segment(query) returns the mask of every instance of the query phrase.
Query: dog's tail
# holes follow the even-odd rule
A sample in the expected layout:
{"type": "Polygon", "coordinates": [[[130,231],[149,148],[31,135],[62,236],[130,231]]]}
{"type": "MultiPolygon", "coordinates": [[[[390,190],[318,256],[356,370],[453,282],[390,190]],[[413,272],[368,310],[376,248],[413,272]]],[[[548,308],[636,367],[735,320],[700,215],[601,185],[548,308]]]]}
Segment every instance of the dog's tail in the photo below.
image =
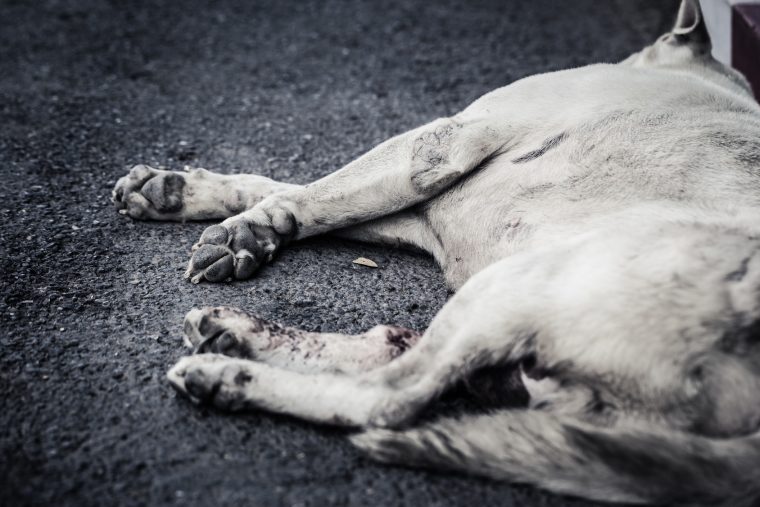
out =
{"type": "Polygon", "coordinates": [[[730,439],[712,439],[679,432],[644,427],[609,429],[592,426],[571,418],[540,411],[512,410],[483,415],[443,420],[402,431],[372,429],[352,437],[353,443],[379,461],[457,470],[499,479],[533,484],[559,493],[612,502],[692,503],[737,506],[750,504],[760,491],[760,434],[730,439]]]}

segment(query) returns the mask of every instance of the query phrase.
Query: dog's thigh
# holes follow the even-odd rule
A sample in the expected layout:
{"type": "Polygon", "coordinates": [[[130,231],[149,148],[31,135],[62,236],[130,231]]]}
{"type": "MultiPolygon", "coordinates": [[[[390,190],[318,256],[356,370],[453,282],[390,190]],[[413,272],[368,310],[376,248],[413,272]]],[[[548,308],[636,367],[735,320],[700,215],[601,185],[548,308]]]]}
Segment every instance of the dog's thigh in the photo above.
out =
{"type": "Polygon", "coordinates": [[[174,221],[221,219],[230,217],[251,208],[270,195],[300,187],[297,185],[278,182],[262,176],[247,174],[236,174],[228,175],[215,173],[202,169],[192,169],[188,171],[170,171],[155,169],[145,165],[137,165],[132,168],[127,175],[119,179],[112,193],[112,200],[119,212],[136,219],[174,221]]]}
{"type": "Polygon", "coordinates": [[[246,313],[242,310],[224,307],[192,309],[185,318],[184,329],[184,342],[198,353],[216,353],[228,356],[256,360],[274,366],[303,373],[316,373],[323,372],[359,374],[386,364],[403,353],[417,342],[421,334],[415,331],[401,327],[380,325],[358,335],[309,332],[276,324],[246,313]]]}

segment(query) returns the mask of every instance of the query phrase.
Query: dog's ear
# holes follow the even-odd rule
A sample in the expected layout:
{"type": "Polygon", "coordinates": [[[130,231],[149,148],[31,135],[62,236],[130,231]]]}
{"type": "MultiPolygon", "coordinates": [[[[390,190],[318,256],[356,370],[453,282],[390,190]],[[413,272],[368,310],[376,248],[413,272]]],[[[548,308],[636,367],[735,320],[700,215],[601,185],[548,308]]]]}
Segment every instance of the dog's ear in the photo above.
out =
{"type": "Polygon", "coordinates": [[[671,33],[675,42],[682,43],[710,46],[710,39],[700,6],[699,0],[682,0],[675,25],[671,33]]]}

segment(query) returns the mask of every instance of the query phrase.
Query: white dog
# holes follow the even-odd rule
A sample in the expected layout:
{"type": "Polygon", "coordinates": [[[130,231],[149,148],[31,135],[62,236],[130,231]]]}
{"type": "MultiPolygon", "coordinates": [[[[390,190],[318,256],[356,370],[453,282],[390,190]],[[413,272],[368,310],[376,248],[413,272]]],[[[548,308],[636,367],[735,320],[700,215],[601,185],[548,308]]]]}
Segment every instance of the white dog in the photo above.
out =
{"type": "Polygon", "coordinates": [[[248,278],[288,242],[326,232],[385,245],[417,247],[434,255],[455,293],[423,334],[394,326],[378,326],[359,336],[313,333],[282,327],[229,308],[192,309],[185,321],[186,340],[198,353],[184,358],[167,374],[172,385],[196,400],[233,410],[255,407],[315,421],[362,429],[351,440],[377,460],[455,469],[500,479],[533,483],[554,491],[609,501],[644,502],[750,502],[760,491],[760,141],[760,109],[743,77],[710,57],[710,44],[696,0],[683,0],[674,30],[619,64],[602,64],[527,78],[487,94],[460,113],[390,139],[333,174],[304,187],[250,175],[219,175],[201,169],[182,174],[137,166],[115,186],[114,201],[121,213],[140,219],[175,220],[227,218],[203,231],[186,274],[193,282],[248,278]],[[414,424],[421,410],[451,385],[493,365],[522,369],[530,406],[414,424]]]}

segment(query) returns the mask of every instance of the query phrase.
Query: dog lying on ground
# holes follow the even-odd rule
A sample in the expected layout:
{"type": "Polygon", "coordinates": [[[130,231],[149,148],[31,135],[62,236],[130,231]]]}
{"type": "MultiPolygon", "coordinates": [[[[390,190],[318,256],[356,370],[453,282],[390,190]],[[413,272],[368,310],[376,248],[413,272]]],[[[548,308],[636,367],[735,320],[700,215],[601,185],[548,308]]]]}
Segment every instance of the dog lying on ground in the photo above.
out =
{"type": "Polygon", "coordinates": [[[203,231],[185,274],[193,282],[248,278],[290,241],[324,233],[385,245],[414,247],[430,253],[442,267],[447,283],[457,291],[423,334],[395,326],[378,326],[358,336],[307,332],[272,324],[232,308],[194,309],[185,317],[185,341],[198,352],[181,360],[167,373],[172,386],[193,399],[231,410],[255,407],[319,422],[362,429],[351,440],[377,460],[453,469],[500,479],[532,483],[556,492],[609,501],[652,502],[749,503],[760,490],[760,115],[745,79],[710,57],[710,42],[696,0],[683,0],[674,29],[618,65],[602,64],[530,77],[487,94],[459,113],[390,139],[338,171],[304,187],[252,175],[220,175],[200,169],[181,174],[138,165],[118,181],[112,198],[120,212],[136,219],[183,220],[227,218],[203,231]],[[414,423],[421,410],[450,386],[484,368],[500,364],[522,368],[529,407],[414,423]]]}

